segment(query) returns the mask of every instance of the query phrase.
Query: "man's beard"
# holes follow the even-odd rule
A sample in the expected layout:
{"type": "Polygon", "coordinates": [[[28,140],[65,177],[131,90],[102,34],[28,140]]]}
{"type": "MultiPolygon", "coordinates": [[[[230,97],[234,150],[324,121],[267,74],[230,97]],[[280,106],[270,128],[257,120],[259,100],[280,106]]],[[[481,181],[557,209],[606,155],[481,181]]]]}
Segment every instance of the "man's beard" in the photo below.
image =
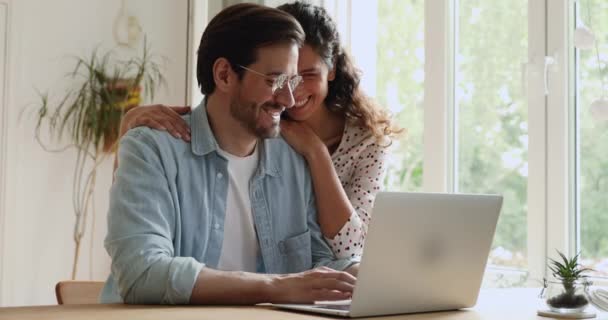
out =
{"type": "Polygon", "coordinates": [[[247,103],[240,99],[231,101],[230,112],[232,116],[240,122],[243,127],[259,138],[263,139],[270,138],[276,138],[280,132],[280,120],[273,119],[271,125],[266,125],[258,123],[258,119],[261,117],[269,116],[264,114],[267,110],[273,111],[284,110],[281,105],[271,102],[264,103],[263,105],[259,106],[254,103],[247,103]]]}

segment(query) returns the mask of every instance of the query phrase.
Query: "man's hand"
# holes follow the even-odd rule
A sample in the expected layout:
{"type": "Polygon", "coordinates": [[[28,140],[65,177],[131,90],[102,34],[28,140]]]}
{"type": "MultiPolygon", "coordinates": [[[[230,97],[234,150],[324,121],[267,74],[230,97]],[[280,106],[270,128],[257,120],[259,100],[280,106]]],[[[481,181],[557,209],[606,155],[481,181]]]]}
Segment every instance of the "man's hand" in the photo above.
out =
{"type": "Polygon", "coordinates": [[[345,272],[347,272],[355,277],[359,276],[358,275],[359,267],[360,263],[355,263],[345,270],[345,272]]]}
{"type": "Polygon", "coordinates": [[[351,298],[356,280],[356,278],[347,272],[338,271],[325,267],[315,269],[295,274],[277,275],[271,280],[269,293],[268,297],[272,303],[312,303],[315,301],[342,300],[351,298]]]}
{"type": "Polygon", "coordinates": [[[222,271],[204,267],[198,276],[191,295],[190,304],[255,304],[264,302],[281,303],[311,303],[315,301],[340,300],[351,298],[356,278],[346,272],[336,271],[327,267],[323,267],[299,273],[282,275],[273,275],[232,271],[222,271]]]}

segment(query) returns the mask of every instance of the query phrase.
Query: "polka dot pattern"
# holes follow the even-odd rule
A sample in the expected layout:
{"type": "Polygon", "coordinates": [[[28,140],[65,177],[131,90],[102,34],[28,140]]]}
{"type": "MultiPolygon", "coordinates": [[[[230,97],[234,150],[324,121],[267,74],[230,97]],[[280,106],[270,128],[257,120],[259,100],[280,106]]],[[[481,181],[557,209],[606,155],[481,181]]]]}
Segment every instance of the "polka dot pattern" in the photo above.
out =
{"type": "Polygon", "coordinates": [[[326,238],[337,258],[361,257],[370,219],[371,210],[376,195],[381,189],[386,171],[386,162],[387,152],[386,148],[378,145],[376,140],[368,130],[347,122],[340,144],[332,156],[332,162],[343,187],[354,209],[349,220],[345,224],[337,235],[332,239],[326,238]]]}

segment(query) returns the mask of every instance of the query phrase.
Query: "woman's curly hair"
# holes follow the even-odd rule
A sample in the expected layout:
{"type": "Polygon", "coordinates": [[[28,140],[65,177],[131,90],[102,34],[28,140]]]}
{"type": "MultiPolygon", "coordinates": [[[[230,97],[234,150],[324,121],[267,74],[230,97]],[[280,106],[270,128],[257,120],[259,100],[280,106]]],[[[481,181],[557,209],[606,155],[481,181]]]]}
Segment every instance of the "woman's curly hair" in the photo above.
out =
{"type": "Polygon", "coordinates": [[[330,70],[335,67],[335,79],[329,82],[327,96],[324,103],[330,110],[344,115],[348,120],[352,120],[355,124],[368,129],[378,141],[388,140],[404,131],[394,124],[388,111],[364,93],[360,87],[361,72],[355,67],[349,54],[342,48],[337,27],[335,23],[324,8],[299,1],[292,3],[284,4],[276,8],[292,14],[301,25],[305,33],[305,44],[311,46],[316,53],[321,57],[330,70]]]}

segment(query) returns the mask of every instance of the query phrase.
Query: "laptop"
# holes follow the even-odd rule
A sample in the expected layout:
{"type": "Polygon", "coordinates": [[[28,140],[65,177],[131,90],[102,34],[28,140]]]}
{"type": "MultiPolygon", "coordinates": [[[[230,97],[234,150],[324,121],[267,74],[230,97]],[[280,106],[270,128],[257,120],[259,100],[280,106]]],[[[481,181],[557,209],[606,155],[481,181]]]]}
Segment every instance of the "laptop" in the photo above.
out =
{"type": "Polygon", "coordinates": [[[502,196],[493,195],[438,194],[418,193],[379,192],[374,203],[372,221],[369,227],[352,301],[308,304],[272,304],[278,308],[349,317],[360,317],[451,310],[473,307],[476,303],[502,203],[502,196]]]}

